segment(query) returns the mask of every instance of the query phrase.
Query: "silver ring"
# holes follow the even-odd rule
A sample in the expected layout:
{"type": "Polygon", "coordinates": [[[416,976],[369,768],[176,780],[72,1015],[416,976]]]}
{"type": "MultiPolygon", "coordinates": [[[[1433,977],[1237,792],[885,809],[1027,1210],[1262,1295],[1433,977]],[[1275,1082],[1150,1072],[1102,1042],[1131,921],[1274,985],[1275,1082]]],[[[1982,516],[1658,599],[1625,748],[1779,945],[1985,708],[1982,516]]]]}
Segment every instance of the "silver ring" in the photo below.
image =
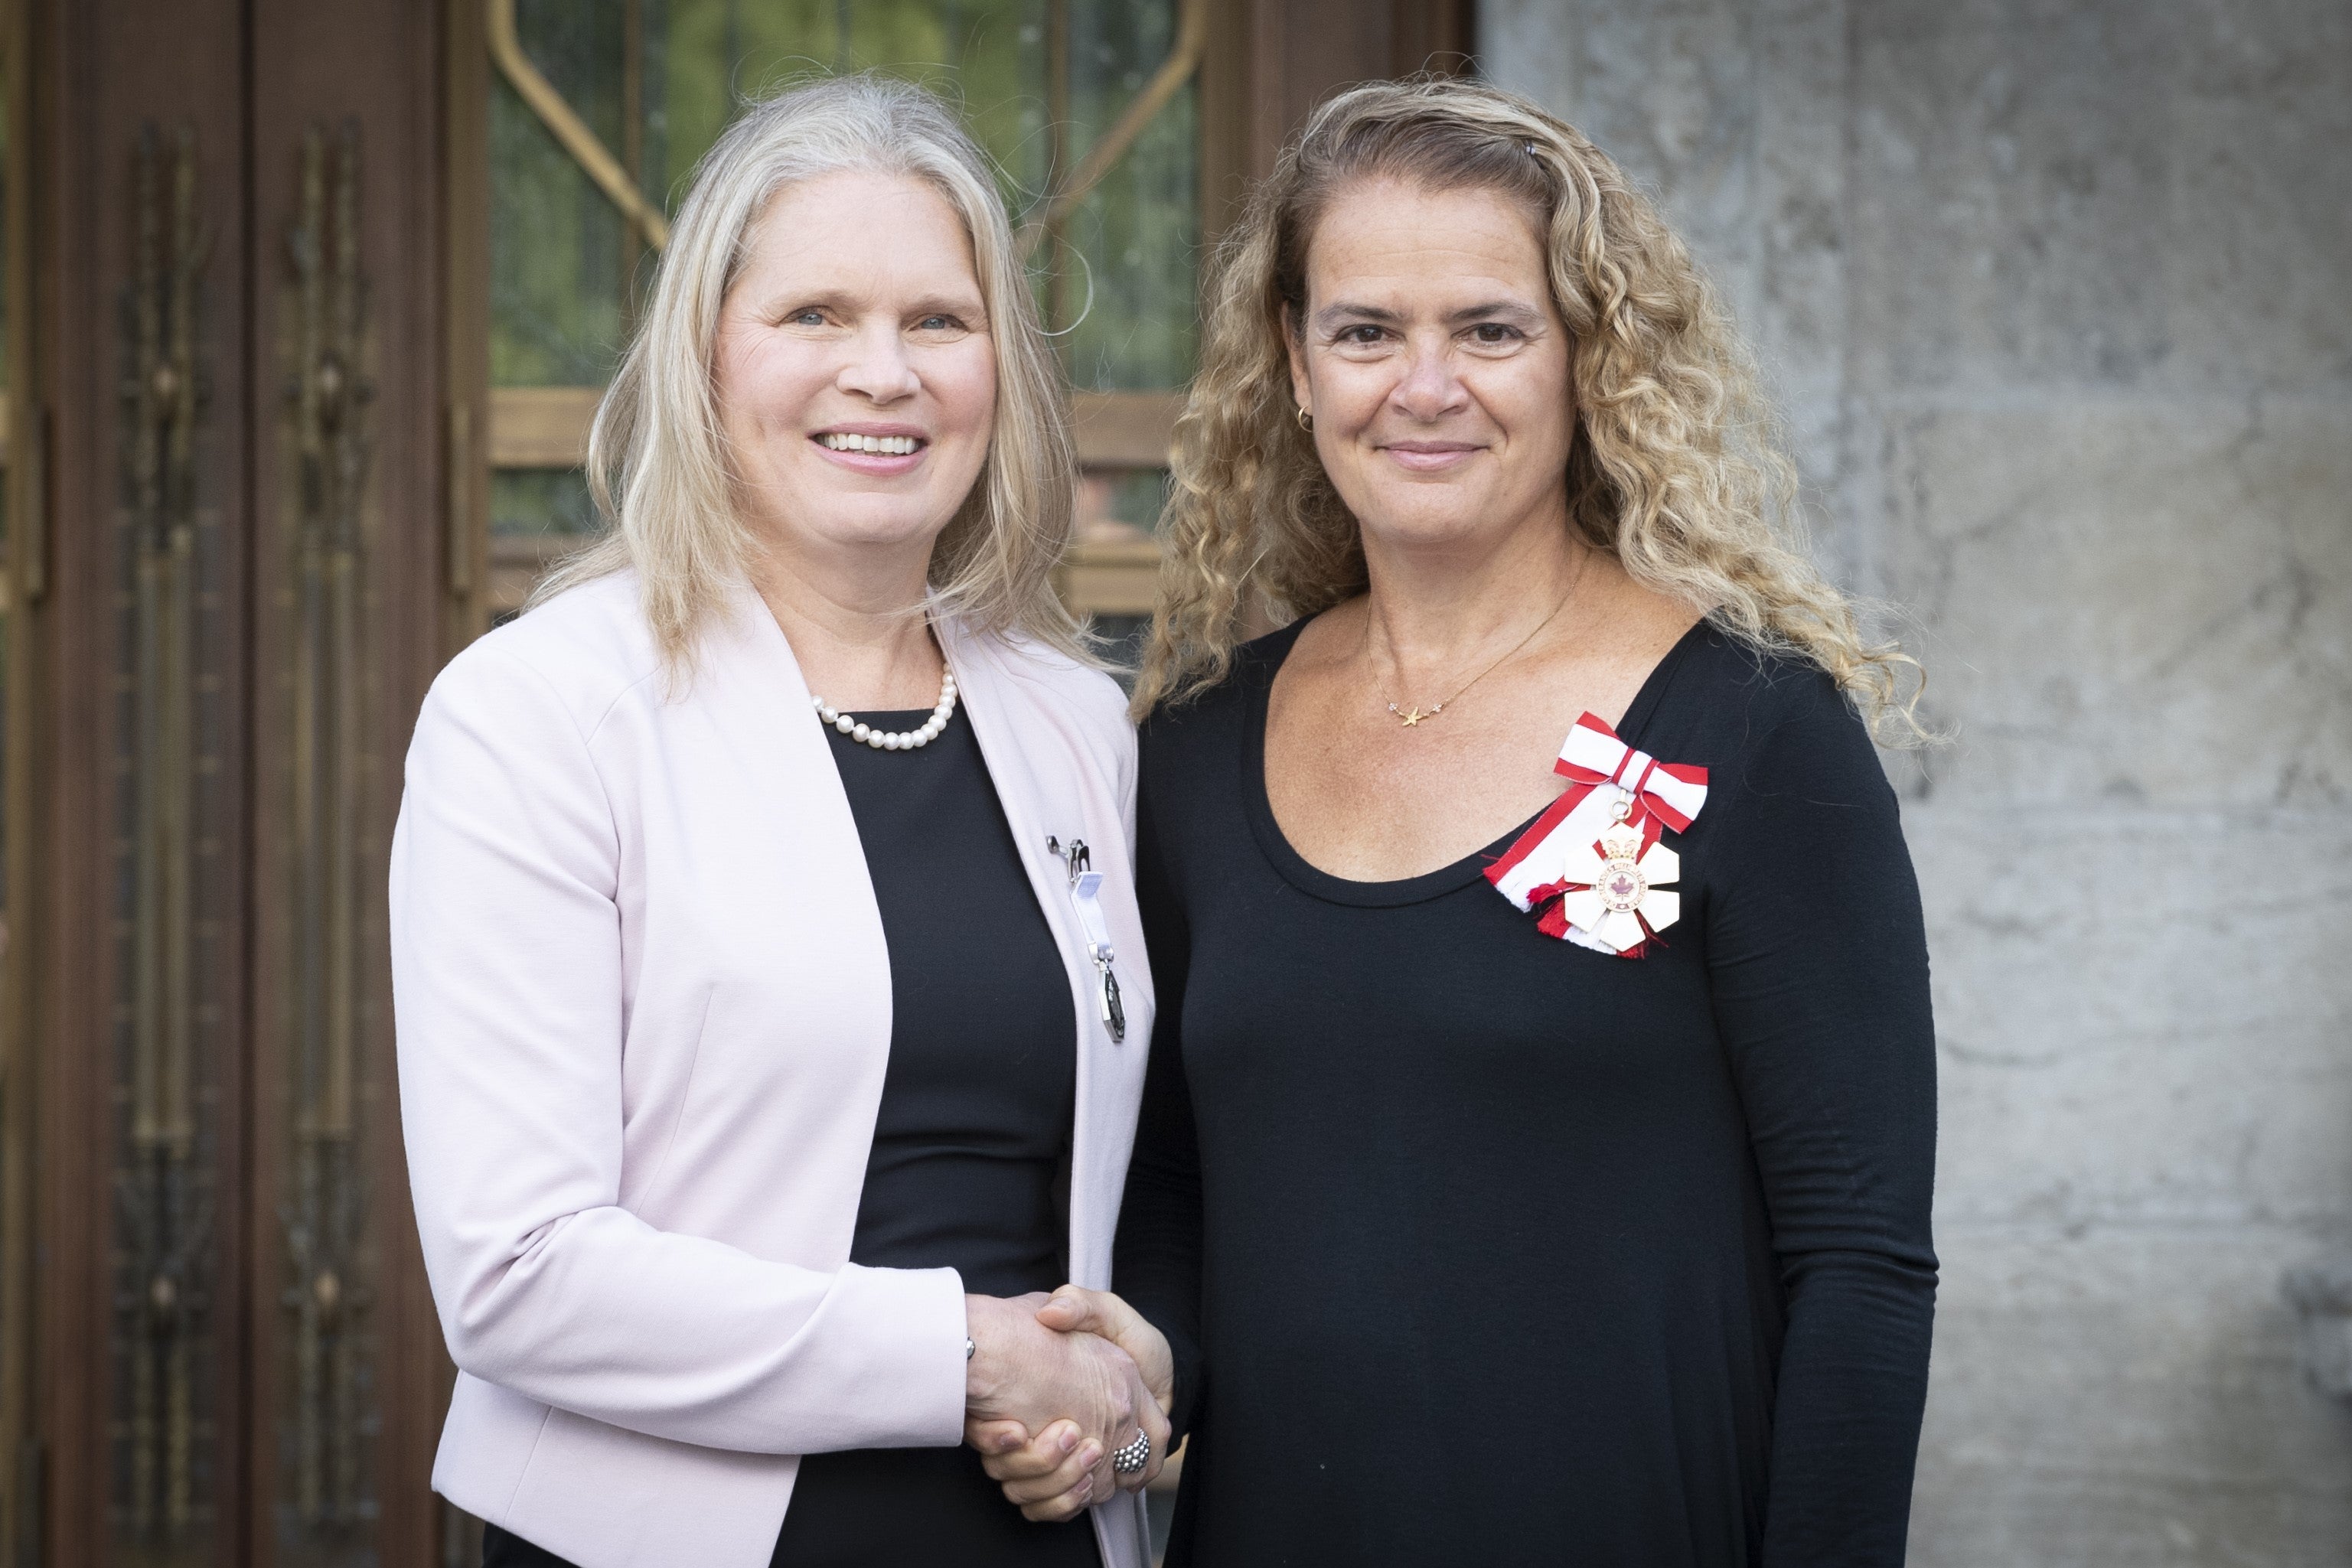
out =
{"type": "Polygon", "coordinates": [[[1135,1474],[1143,1470],[1149,1463],[1153,1448],[1148,1432],[1139,1430],[1136,1437],[1128,1444],[1113,1451],[1110,1457],[1114,1472],[1124,1475],[1135,1474]]]}

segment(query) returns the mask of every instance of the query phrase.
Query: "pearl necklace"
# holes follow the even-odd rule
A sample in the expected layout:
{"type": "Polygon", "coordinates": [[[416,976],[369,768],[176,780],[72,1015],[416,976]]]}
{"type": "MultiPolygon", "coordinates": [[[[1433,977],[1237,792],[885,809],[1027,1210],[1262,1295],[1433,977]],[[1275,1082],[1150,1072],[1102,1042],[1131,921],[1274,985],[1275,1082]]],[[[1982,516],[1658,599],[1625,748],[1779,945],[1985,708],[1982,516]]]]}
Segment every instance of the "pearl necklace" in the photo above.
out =
{"type": "Polygon", "coordinates": [[[951,717],[958,701],[958,688],[950,669],[944,667],[940,699],[927,722],[914,731],[887,732],[874,728],[829,705],[823,697],[812,695],[814,707],[823,722],[856,741],[879,750],[904,750],[922,747],[939,737],[951,717]]]}

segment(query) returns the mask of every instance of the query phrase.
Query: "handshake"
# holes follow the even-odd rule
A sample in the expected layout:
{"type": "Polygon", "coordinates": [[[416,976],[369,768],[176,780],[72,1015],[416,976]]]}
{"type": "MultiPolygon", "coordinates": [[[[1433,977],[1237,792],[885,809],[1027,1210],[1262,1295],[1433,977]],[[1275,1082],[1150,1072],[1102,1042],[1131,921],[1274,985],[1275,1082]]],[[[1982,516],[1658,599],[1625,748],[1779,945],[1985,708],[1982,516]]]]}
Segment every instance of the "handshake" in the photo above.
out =
{"type": "Polygon", "coordinates": [[[1035,1293],[1017,1298],[967,1296],[967,1322],[974,1348],[967,1367],[966,1442],[981,1454],[984,1468],[1026,1518],[1042,1522],[1065,1521],[1120,1490],[1139,1490],[1158,1475],[1167,1457],[1172,1361],[1166,1339],[1115,1294],[1066,1284],[1050,1296],[1035,1293]],[[1142,1465],[1120,1470],[1113,1458],[1139,1436],[1149,1439],[1149,1456],[1142,1465]]]}

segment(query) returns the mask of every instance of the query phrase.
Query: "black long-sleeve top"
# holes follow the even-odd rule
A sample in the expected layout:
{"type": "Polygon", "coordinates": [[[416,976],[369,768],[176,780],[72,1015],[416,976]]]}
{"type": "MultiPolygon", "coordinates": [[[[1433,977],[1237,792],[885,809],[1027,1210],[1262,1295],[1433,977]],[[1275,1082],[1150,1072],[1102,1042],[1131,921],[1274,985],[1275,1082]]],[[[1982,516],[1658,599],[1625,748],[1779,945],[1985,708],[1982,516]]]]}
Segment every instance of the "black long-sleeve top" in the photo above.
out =
{"type": "Polygon", "coordinates": [[[1661,662],[1617,727],[1629,745],[1710,770],[1706,807],[1680,835],[1682,916],[1645,957],[1619,958],[1542,935],[1480,874],[1519,834],[1429,875],[1368,884],[1318,873],[1283,840],[1263,787],[1265,695],[1298,628],[1251,643],[1221,687],[1145,725],[1139,877],[1160,1013],[1116,1256],[1117,1287],[1171,1339],[1187,1450],[1171,1565],[1576,1563],[1581,1566],[1892,1564],[1902,1561],[1937,1281],[1929,1224],[1935,1124],[1933,1039],[1920,905],[1893,797],[1860,721],[1824,674],[1743,649],[1702,622],[1661,662]]]}
{"type": "MultiPolygon", "coordinates": [[[[893,1023],[888,1061],[850,1254],[856,1264],[889,1268],[956,1267],[967,1291],[1004,1296],[1053,1289],[1066,1277],[1065,1207],[1057,1193],[1073,1134],[1076,1066],[1070,988],[1050,929],[1035,899],[969,719],[960,711],[929,747],[911,751],[880,751],[828,730],[869,870],[890,958],[893,1023]]],[[[1003,1495],[970,1448],[846,1450],[805,1457],[772,1558],[776,1568],[860,1568],[866,1564],[954,1563],[963,1568],[1100,1568],[1091,1521],[1032,1524],[1003,1495]]],[[[886,730],[914,730],[927,712],[860,714],[886,730]]]]}

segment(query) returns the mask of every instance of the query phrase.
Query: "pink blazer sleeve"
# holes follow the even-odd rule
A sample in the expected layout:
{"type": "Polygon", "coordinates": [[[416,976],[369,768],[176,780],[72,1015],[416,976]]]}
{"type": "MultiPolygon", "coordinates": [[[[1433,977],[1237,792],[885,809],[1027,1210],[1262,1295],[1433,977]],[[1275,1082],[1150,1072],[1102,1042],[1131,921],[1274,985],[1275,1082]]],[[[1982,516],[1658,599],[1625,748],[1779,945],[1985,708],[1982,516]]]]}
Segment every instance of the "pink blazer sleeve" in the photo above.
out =
{"type": "Polygon", "coordinates": [[[949,1445],[960,1440],[964,1400],[964,1299],[955,1271],[795,1268],[709,1239],[656,1229],[619,1206],[623,1130],[623,954],[618,908],[619,839],[602,779],[572,714],[536,670],[501,649],[478,643],[436,683],[415,731],[391,868],[391,934],[402,1108],[417,1218],[432,1289],[452,1356],[466,1372],[557,1408],[656,1437],[741,1452],[793,1454],[865,1447],[949,1445]]]}

